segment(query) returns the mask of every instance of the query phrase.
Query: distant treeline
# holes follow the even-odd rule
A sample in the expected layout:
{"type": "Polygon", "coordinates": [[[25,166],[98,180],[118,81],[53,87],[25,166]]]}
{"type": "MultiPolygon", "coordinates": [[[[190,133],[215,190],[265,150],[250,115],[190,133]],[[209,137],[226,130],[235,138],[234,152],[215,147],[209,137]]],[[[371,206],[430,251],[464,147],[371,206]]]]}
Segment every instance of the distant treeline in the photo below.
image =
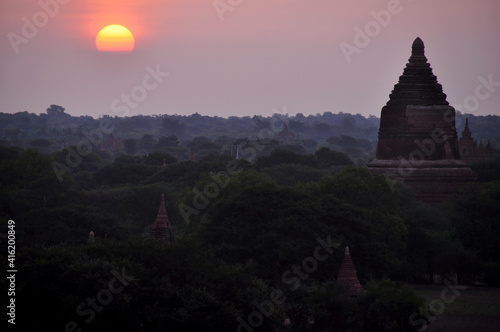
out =
{"type": "MultiPolygon", "coordinates": [[[[236,156],[244,144],[257,141],[266,146],[265,151],[258,151],[260,155],[265,155],[274,149],[288,150],[301,154],[312,154],[323,146],[333,150],[346,153],[356,165],[364,165],[374,157],[380,118],[373,116],[367,118],[359,114],[337,113],[326,112],[319,114],[306,116],[300,113],[293,116],[286,114],[275,114],[269,117],[259,116],[230,117],[228,118],[204,116],[197,113],[188,116],[176,115],[163,115],[120,117],[103,116],[97,119],[89,116],[74,117],[66,113],[64,107],[52,105],[42,114],[23,112],[12,114],[0,113],[0,145],[36,149],[44,153],[51,153],[89,141],[94,151],[101,150],[107,151],[114,155],[145,155],[151,153],[168,153],[179,160],[200,159],[212,154],[222,154],[236,156]]],[[[465,122],[465,118],[469,118],[469,122],[474,138],[485,142],[489,139],[494,149],[498,150],[500,146],[500,135],[496,129],[500,127],[500,116],[480,116],[457,114],[457,132],[460,137],[465,122]]]]}

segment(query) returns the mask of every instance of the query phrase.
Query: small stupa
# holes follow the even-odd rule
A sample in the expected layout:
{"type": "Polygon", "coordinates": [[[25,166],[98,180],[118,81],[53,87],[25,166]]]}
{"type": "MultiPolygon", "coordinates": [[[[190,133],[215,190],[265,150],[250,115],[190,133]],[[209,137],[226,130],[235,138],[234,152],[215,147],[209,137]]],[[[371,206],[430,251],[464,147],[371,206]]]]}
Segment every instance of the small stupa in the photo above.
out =
{"type": "Polygon", "coordinates": [[[490,142],[488,139],[486,147],[483,147],[482,140],[478,146],[477,141],[473,138],[469,125],[468,118],[466,118],[465,126],[462,132],[462,135],[458,142],[459,147],[460,159],[466,163],[471,163],[489,161],[494,161],[494,157],[492,147],[490,142]]]}
{"type": "Polygon", "coordinates": [[[349,247],[346,245],[344,257],[339,270],[336,282],[336,285],[341,286],[348,290],[349,290],[350,295],[355,296],[363,290],[363,288],[358,280],[356,271],[349,251],[349,247]]]}
{"type": "Polygon", "coordinates": [[[172,242],[174,239],[172,235],[171,228],[165,205],[164,194],[162,194],[161,199],[160,207],[155,221],[152,228],[151,234],[155,239],[164,240],[172,242]]]}
{"type": "Polygon", "coordinates": [[[89,236],[89,242],[94,242],[95,235],[93,231],[90,231],[89,236]]]}

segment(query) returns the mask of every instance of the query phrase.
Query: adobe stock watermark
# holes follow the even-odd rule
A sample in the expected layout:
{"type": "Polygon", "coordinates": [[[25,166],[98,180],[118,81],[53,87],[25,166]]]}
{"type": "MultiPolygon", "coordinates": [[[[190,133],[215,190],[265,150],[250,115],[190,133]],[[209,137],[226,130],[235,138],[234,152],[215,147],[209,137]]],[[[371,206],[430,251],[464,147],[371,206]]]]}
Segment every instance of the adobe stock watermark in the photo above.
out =
{"type": "MultiPolygon", "coordinates": [[[[399,162],[398,165],[397,174],[388,175],[383,173],[383,175],[387,182],[391,191],[395,191],[395,184],[398,182],[404,182],[404,178],[410,177],[416,170],[420,166],[427,160],[432,160],[431,156],[435,153],[438,145],[443,145],[446,154],[451,153],[451,147],[449,143],[450,136],[448,136],[443,128],[438,127],[433,129],[430,134],[430,138],[422,139],[423,140],[415,139],[414,142],[417,148],[411,151],[407,159],[400,155],[398,158],[399,162]]],[[[454,129],[455,117],[455,111],[453,107],[449,107],[443,112],[442,116],[444,123],[449,123],[454,129]]]]}
{"type": "MultiPolygon", "coordinates": [[[[80,166],[85,157],[89,156],[93,151],[93,147],[98,147],[104,142],[105,136],[113,132],[115,128],[110,117],[99,119],[99,127],[90,131],[85,130],[81,131],[85,138],[78,142],[75,149],[72,147],[67,147],[63,150],[67,151],[64,164],[56,161],[52,162],[52,167],[55,174],[59,181],[62,182],[64,173],[72,173],[74,169],[80,166]]],[[[156,65],[155,70],[148,65],[145,69],[147,73],[143,78],[140,84],[135,86],[131,89],[130,94],[123,93],[120,98],[115,99],[111,104],[111,111],[120,116],[127,116],[130,112],[130,108],[134,109],[138,107],[139,103],[145,100],[150,92],[156,89],[170,74],[160,70],[160,65],[156,65]]]]}
{"type": "MultiPolygon", "coordinates": [[[[398,174],[391,175],[392,179],[386,174],[384,176],[391,189],[394,190],[394,184],[398,181],[402,181],[403,179],[412,175],[418,166],[419,166],[436,151],[436,144],[440,144],[447,143],[449,137],[444,132],[442,128],[434,128],[431,133],[431,139],[425,139],[421,141],[417,139],[414,141],[417,148],[411,152],[408,159],[401,156],[399,157],[398,174]]],[[[500,86],[500,82],[493,81],[493,74],[489,74],[486,79],[483,75],[478,76],[479,83],[475,88],[474,93],[465,97],[463,103],[449,108],[443,115],[443,119],[445,123],[456,122],[456,117],[453,107],[461,111],[466,111],[472,113],[478,110],[481,101],[487,100],[496,90],[500,86]]]]}
{"type": "MultiPolygon", "coordinates": [[[[352,55],[361,53],[361,50],[365,48],[370,44],[372,39],[378,36],[381,32],[383,28],[387,28],[391,22],[394,15],[400,14],[404,8],[400,0],[390,0],[387,4],[387,9],[383,9],[377,12],[371,9],[370,14],[374,19],[366,23],[363,30],[358,26],[354,27],[355,34],[353,38],[353,45],[345,42],[340,43],[340,48],[348,64],[352,63],[352,55]]],[[[406,0],[409,1],[413,0],[406,0]]]]}
{"type": "Polygon", "coordinates": [[[147,73],[142,80],[142,84],[134,86],[131,90],[130,94],[122,93],[120,97],[114,100],[111,104],[111,108],[112,112],[120,116],[125,116],[129,115],[131,109],[136,109],[140,102],[144,101],[147,97],[148,93],[156,89],[170,74],[169,72],[164,72],[160,70],[160,65],[157,63],[155,70],[148,65],[145,69],[147,73]]]}
{"type": "Polygon", "coordinates": [[[474,94],[469,95],[465,97],[462,103],[463,104],[453,105],[456,109],[463,112],[465,111],[470,113],[474,112],[478,110],[480,105],[480,101],[484,101],[490,98],[491,94],[493,94],[496,90],[496,88],[500,87],[500,82],[493,81],[493,74],[489,74],[487,78],[485,78],[482,75],[477,78],[479,82],[475,89],[474,94]]]}
{"type": "MultiPolygon", "coordinates": [[[[326,241],[318,237],[316,241],[320,244],[313,250],[313,255],[303,259],[301,265],[293,265],[292,268],[284,272],[281,277],[281,281],[285,284],[289,286],[292,291],[299,289],[303,281],[307,280],[311,274],[317,271],[320,262],[324,262],[330,257],[333,252],[332,248],[337,249],[341,243],[332,242],[331,237],[327,236],[326,241]]],[[[265,300],[260,303],[254,300],[253,304],[257,309],[249,314],[246,321],[240,316],[237,319],[238,324],[237,332],[253,332],[255,328],[260,327],[264,321],[264,317],[270,318],[275,310],[275,306],[279,306],[286,302],[286,297],[283,290],[274,288],[269,295],[269,300],[265,300]]]]}
{"type": "Polygon", "coordinates": [[[210,172],[209,176],[213,181],[206,184],[203,188],[203,192],[199,190],[196,186],[192,189],[194,196],[192,202],[193,206],[182,203],[179,204],[178,208],[186,224],[190,224],[190,219],[192,215],[199,215],[201,211],[208,207],[211,199],[215,199],[220,193],[229,184],[231,177],[241,173],[242,170],[237,160],[230,160],[226,165],[226,170],[218,173],[210,172]]]}
{"type": "Polygon", "coordinates": [[[55,17],[59,13],[60,5],[64,5],[70,2],[72,0],[39,0],[38,3],[41,9],[32,15],[31,19],[25,16],[21,17],[22,25],[20,33],[8,32],[7,37],[15,53],[19,54],[19,46],[23,44],[28,44],[39,32],[39,30],[47,25],[50,19],[55,17]]]}
{"type": "MultiPolygon", "coordinates": [[[[241,173],[240,163],[237,158],[236,160],[230,160],[226,165],[225,170],[216,173],[210,172],[209,175],[212,181],[206,184],[202,190],[195,187],[191,190],[194,194],[192,202],[192,206],[182,203],[177,206],[186,224],[190,224],[190,219],[192,215],[199,215],[201,211],[207,208],[211,200],[219,196],[222,190],[226,188],[229,183],[231,178],[241,173]]],[[[257,135],[257,139],[244,147],[239,154],[251,162],[256,158],[258,151],[262,151],[265,147],[265,143],[273,138],[275,134],[282,130],[282,124],[288,120],[283,115],[286,111],[286,105],[280,115],[276,113],[277,109],[273,109],[274,114],[270,122],[271,128],[262,128],[257,135]]]]}
{"type": "Polygon", "coordinates": [[[420,326],[417,332],[422,332],[428,330],[428,323],[430,323],[436,319],[436,317],[444,312],[447,304],[453,303],[457,298],[461,294],[459,290],[465,290],[468,286],[463,286],[453,285],[449,280],[444,280],[446,287],[441,291],[440,298],[434,299],[428,303],[428,309],[420,307],[417,312],[414,312],[409,318],[409,323],[415,327],[420,326]],[[450,294],[451,296],[447,295],[450,294]]]}
{"type": "Polygon", "coordinates": [[[225,21],[225,14],[228,12],[232,12],[244,2],[244,0],[217,0],[213,1],[213,6],[221,22],[225,21]]]}
{"type": "MultiPolygon", "coordinates": [[[[135,279],[135,276],[127,275],[124,268],[122,268],[121,275],[119,271],[113,270],[110,272],[115,276],[108,283],[106,288],[100,290],[95,297],[88,297],[85,301],[80,303],[76,308],[76,312],[80,318],[82,317],[84,324],[90,324],[94,320],[97,314],[103,311],[104,307],[110,304],[113,300],[113,295],[116,295],[122,292],[129,283],[135,279]]],[[[68,321],[65,326],[65,332],[81,332],[82,330],[76,321],[68,321]]]]}

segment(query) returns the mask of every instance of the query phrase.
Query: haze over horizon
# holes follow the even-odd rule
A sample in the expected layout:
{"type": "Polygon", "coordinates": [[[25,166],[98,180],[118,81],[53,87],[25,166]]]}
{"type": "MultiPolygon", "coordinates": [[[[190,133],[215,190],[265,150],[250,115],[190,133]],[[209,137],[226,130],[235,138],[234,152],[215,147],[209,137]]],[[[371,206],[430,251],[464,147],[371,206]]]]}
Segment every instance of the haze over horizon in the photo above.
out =
{"type": "Polygon", "coordinates": [[[278,110],[293,115],[299,113],[306,115],[326,112],[374,115],[378,117],[411,54],[411,44],[416,37],[422,38],[426,47],[426,55],[451,105],[463,112],[478,115],[500,115],[500,22],[498,18],[500,2],[493,0],[455,2],[450,0],[437,1],[383,0],[372,1],[266,0],[238,1],[161,0],[131,1],[8,0],[0,4],[0,30],[3,37],[0,43],[0,112],[13,113],[20,112],[43,113],[51,103],[66,107],[66,113],[76,116],[177,114],[188,115],[195,113],[213,116],[271,115],[278,110]],[[100,29],[109,24],[120,24],[130,29],[135,39],[135,50],[127,54],[98,52],[95,46],[95,38],[100,29]],[[39,22],[30,35],[25,25],[39,22]],[[134,93],[139,97],[128,101],[122,97],[134,93]],[[23,38],[24,42],[13,43],[14,35],[23,38]]]}

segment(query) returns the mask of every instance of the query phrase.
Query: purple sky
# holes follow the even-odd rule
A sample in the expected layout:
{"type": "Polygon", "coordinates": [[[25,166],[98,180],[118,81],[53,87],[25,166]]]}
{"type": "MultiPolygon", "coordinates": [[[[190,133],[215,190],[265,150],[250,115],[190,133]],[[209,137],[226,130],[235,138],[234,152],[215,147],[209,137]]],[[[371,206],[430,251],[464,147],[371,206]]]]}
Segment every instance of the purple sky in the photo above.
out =
{"type": "Polygon", "coordinates": [[[426,55],[451,104],[475,115],[500,114],[500,1],[496,0],[364,0],[132,0],[2,0],[0,4],[0,112],[14,113],[24,111],[42,114],[51,103],[61,105],[72,115],[87,115],[190,114],[195,113],[221,116],[270,115],[278,109],[292,115],[322,113],[326,111],[356,113],[379,116],[410,55],[412,42],[419,35],[426,45],[426,55]],[[131,30],[136,40],[135,50],[129,54],[100,53],[95,49],[95,37],[98,31],[108,24],[122,24],[131,30]],[[368,31],[368,41],[355,40],[356,30],[368,31]],[[26,21],[40,25],[34,33],[24,26],[26,21]],[[380,17],[386,22],[378,23],[373,14],[381,11],[390,14],[380,17]],[[45,14],[41,4],[47,4],[51,15],[45,14]],[[161,71],[155,81],[149,71],[161,71]],[[346,57],[341,45],[353,53],[346,57]],[[219,13],[214,6],[217,2],[220,6],[219,13]]]}

